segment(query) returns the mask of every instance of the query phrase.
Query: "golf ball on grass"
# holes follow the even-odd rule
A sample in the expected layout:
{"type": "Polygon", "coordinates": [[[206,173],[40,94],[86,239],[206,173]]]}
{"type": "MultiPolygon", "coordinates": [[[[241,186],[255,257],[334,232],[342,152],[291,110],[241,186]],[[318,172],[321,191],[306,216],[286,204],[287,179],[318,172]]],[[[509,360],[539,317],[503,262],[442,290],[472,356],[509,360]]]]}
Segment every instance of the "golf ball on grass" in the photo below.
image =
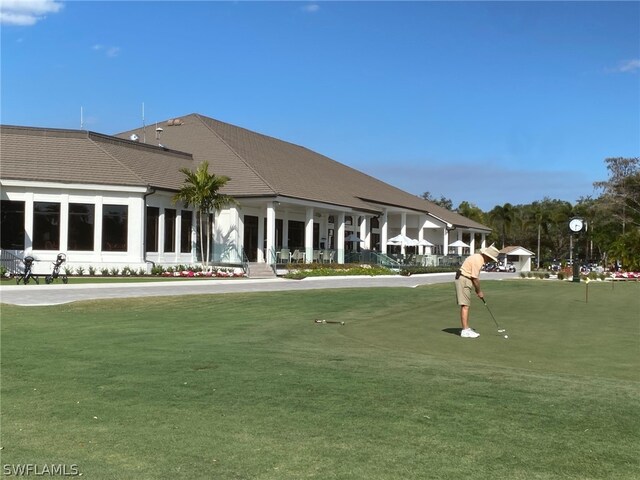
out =
{"type": "Polygon", "coordinates": [[[504,335],[504,338],[507,339],[509,338],[508,335],[504,335]]]}

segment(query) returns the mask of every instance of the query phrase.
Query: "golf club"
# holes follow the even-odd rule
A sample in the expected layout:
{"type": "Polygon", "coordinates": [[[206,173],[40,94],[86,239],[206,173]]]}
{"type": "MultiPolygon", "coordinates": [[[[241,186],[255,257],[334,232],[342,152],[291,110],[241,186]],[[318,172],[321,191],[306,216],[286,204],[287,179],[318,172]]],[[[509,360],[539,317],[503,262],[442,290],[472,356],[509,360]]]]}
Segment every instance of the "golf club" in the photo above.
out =
{"type": "Polygon", "coordinates": [[[343,321],[334,321],[321,319],[317,319],[313,322],[317,323],[328,324],[336,324],[345,325],[345,322],[343,321]]]}
{"type": "MultiPolygon", "coordinates": [[[[489,311],[490,315],[494,322],[497,328],[498,333],[505,333],[506,331],[506,329],[501,329],[493,314],[491,310],[487,304],[484,298],[482,298],[482,300],[488,311],[489,311]]],[[[507,334],[503,337],[508,338],[507,334]]]]}

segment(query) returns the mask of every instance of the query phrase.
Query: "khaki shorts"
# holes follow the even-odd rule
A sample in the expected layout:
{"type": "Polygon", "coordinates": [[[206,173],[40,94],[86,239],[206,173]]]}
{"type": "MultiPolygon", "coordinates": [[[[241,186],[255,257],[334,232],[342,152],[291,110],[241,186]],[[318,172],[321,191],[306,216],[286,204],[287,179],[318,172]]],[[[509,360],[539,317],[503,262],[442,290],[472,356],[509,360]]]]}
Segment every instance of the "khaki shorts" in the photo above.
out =
{"type": "Polygon", "coordinates": [[[459,279],[455,280],[456,296],[458,305],[463,306],[469,306],[471,303],[471,298],[474,287],[471,279],[460,275],[459,279]]]}

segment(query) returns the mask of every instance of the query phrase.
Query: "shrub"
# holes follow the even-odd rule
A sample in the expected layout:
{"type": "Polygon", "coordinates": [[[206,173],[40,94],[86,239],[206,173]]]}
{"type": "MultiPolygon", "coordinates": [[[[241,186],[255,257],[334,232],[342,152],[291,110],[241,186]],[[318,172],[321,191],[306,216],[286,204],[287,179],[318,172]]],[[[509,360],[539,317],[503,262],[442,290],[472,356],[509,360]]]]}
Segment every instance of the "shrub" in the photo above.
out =
{"type": "Polygon", "coordinates": [[[396,273],[391,270],[383,266],[364,264],[330,264],[313,263],[309,264],[291,264],[287,265],[288,272],[284,278],[299,279],[308,277],[329,276],[358,275],[366,275],[370,276],[383,275],[392,275],[396,273]]]}
{"type": "Polygon", "coordinates": [[[90,266],[88,267],[89,275],[94,276],[95,276],[96,272],[96,268],[92,266],[90,266]]]}
{"type": "Polygon", "coordinates": [[[564,280],[565,276],[565,273],[561,271],[559,271],[557,275],[557,278],[560,280],[564,280]]]}
{"type": "Polygon", "coordinates": [[[105,267],[100,270],[101,274],[101,275],[106,276],[110,275],[109,274],[109,269],[105,267]]]}
{"type": "Polygon", "coordinates": [[[164,267],[163,267],[159,265],[154,265],[151,270],[151,274],[154,275],[161,275],[163,274],[165,270],[164,267]]]}
{"type": "Polygon", "coordinates": [[[118,276],[120,274],[120,270],[116,267],[112,267],[114,268],[111,268],[110,273],[112,276],[118,276]]]}
{"type": "Polygon", "coordinates": [[[72,275],[73,271],[72,268],[68,267],[63,267],[64,269],[65,275],[69,276],[72,275]]]}
{"type": "Polygon", "coordinates": [[[8,272],[5,266],[0,266],[0,276],[4,277],[7,276],[8,276],[8,272]]]}
{"type": "Polygon", "coordinates": [[[141,276],[147,275],[145,274],[147,273],[145,268],[144,267],[140,267],[138,271],[138,275],[141,276]]]}
{"type": "Polygon", "coordinates": [[[521,272],[520,275],[521,278],[526,278],[527,276],[526,272],[521,272]]]}
{"type": "Polygon", "coordinates": [[[399,273],[402,275],[409,276],[413,274],[441,273],[453,272],[457,269],[453,269],[450,267],[437,267],[431,266],[427,267],[419,266],[405,266],[400,269],[399,273]]]}
{"type": "Polygon", "coordinates": [[[85,269],[84,271],[84,267],[80,266],[78,266],[75,271],[78,276],[80,276],[84,275],[85,269]]]}

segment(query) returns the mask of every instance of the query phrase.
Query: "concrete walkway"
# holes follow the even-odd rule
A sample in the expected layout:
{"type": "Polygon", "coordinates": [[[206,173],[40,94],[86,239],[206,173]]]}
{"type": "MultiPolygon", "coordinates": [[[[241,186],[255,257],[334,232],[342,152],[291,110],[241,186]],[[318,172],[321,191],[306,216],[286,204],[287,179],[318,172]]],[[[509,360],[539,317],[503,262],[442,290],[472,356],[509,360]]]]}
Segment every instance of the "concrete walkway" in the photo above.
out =
{"type": "MultiPolygon", "coordinates": [[[[24,306],[38,306],[62,304],[76,301],[117,298],[230,293],[249,292],[290,291],[322,289],[388,287],[414,287],[439,283],[453,282],[454,273],[412,275],[411,277],[395,276],[356,277],[352,276],[332,277],[313,277],[300,280],[292,280],[280,278],[272,279],[240,279],[180,281],[94,284],[73,284],[73,278],[68,285],[57,283],[52,284],[4,285],[0,286],[0,303],[24,306]]],[[[481,281],[515,278],[516,274],[487,272],[481,276],[481,281]]]]}

